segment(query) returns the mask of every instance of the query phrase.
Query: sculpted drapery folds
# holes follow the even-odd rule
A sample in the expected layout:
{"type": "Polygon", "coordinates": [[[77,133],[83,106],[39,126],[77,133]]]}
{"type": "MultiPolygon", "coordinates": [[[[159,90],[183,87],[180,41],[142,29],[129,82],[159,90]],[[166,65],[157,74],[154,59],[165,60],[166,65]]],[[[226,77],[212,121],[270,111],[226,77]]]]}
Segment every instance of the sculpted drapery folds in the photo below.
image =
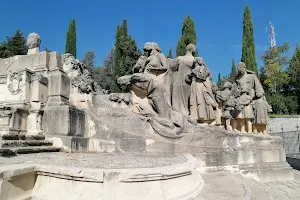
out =
{"type": "Polygon", "coordinates": [[[118,78],[118,83],[129,87],[131,95],[130,101],[132,111],[148,121],[151,125],[154,131],[163,136],[171,138],[175,138],[182,137],[186,131],[187,127],[194,126],[198,123],[209,125],[223,125],[228,131],[255,132],[266,132],[266,126],[268,122],[268,111],[270,107],[265,98],[263,89],[258,79],[254,73],[246,70],[245,64],[241,62],[238,66],[238,74],[234,83],[226,82],[223,88],[219,89],[214,86],[212,82],[212,74],[201,57],[194,57],[193,53],[197,51],[195,45],[191,44],[187,45],[186,50],[186,55],[175,58],[176,59],[167,58],[163,55],[157,43],[153,42],[147,42],[144,46],[144,53],[138,60],[133,69],[133,74],[118,78]]]}
{"type": "Polygon", "coordinates": [[[192,67],[194,66],[195,60],[193,55],[196,51],[196,46],[193,44],[189,44],[186,48],[186,55],[184,56],[180,56],[175,59],[175,65],[171,67],[174,72],[173,71],[172,82],[172,108],[173,110],[181,113],[186,116],[189,116],[189,100],[191,92],[191,79],[190,79],[192,67]]]}
{"type": "Polygon", "coordinates": [[[197,120],[202,123],[215,124],[215,111],[218,105],[215,99],[212,89],[211,73],[206,66],[205,62],[204,62],[203,58],[195,58],[195,63],[192,72],[191,94],[190,97],[190,112],[192,118],[197,120]]]}

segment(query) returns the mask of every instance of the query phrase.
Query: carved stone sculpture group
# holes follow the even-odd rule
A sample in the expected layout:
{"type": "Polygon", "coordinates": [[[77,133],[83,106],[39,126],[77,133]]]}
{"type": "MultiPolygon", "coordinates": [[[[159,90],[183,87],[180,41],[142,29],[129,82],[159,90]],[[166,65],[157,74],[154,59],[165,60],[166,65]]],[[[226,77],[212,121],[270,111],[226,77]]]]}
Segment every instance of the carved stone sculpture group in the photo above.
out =
{"type": "Polygon", "coordinates": [[[127,86],[130,90],[131,96],[132,111],[146,118],[151,124],[154,130],[164,136],[173,138],[180,137],[184,134],[189,123],[195,124],[199,123],[209,125],[223,126],[228,130],[239,131],[243,133],[267,133],[268,113],[272,109],[266,100],[263,88],[255,73],[247,70],[245,63],[241,62],[238,65],[238,74],[234,83],[226,82],[222,88],[218,88],[212,81],[212,75],[205,63],[203,58],[192,56],[196,51],[196,47],[193,43],[186,46],[186,54],[173,59],[167,58],[163,55],[157,43],[153,42],[147,42],[144,46],[144,54],[138,60],[133,69],[133,74],[124,76],[118,79],[118,84],[127,86]]]}

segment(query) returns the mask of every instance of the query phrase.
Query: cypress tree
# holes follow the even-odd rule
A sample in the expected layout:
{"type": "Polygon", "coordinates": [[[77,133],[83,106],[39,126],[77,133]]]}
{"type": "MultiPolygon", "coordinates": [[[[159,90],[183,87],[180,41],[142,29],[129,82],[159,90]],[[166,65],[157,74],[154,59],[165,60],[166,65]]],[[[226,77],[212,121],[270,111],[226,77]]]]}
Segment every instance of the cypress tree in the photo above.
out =
{"type": "Polygon", "coordinates": [[[228,80],[229,81],[232,83],[234,83],[236,78],[236,67],[234,59],[232,59],[232,65],[230,74],[228,80]]]}
{"type": "Polygon", "coordinates": [[[170,48],[168,53],[167,58],[173,58],[172,53],[172,49],[170,48]]]}
{"type": "Polygon", "coordinates": [[[132,36],[128,34],[127,20],[125,19],[124,19],[121,25],[117,26],[117,31],[116,36],[114,61],[113,72],[113,76],[111,86],[111,91],[114,92],[118,92],[127,90],[124,88],[119,88],[117,84],[117,79],[122,76],[127,75],[132,73],[132,69],[141,54],[142,53],[138,50],[137,45],[135,41],[132,37],[132,36]]]}
{"type": "MultiPolygon", "coordinates": [[[[176,50],[176,57],[185,55],[186,51],[186,46],[189,44],[195,44],[196,46],[196,39],[197,41],[195,28],[194,26],[194,22],[190,15],[189,15],[184,19],[183,24],[182,31],[182,35],[179,41],[178,42],[176,50]]],[[[196,56],[198,55],[197,51],[194,56],[196,56]]]]}
{"type": "Polygon", "coordinates": [[[255,50],[254,35],[254,31],[250,9],[247,3],[244,9],[243,29],[242,52],[242,57],[243,63],[244,61],[246,65],[248,70],[254,71],[256,74],[258,73],[256,59],[255,50]]]}
{"type": "Polygon", "coordinates": [[[221,88],[223,84],[223,79],[222,81],[221,75],[222,74],[218,73],[218,77],[217,84],[218,88],[221,88]]]}
{"type": "Polygon", "coordinates": [[[75,19],[73,19],[70,21],[69,28],[67,34],[66,42],[65,53],[71,53],[76,59],[76,51],[77,53],[76,46],[76,24],[75,19]]]}

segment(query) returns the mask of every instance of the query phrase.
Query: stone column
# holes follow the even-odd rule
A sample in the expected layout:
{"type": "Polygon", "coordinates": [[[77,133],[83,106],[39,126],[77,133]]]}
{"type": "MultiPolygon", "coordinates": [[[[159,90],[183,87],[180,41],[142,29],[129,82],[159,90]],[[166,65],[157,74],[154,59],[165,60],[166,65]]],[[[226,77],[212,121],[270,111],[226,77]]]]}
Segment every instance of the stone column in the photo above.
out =
{"type": "Polygon", "coordinates": [[[12,121],[14,111],[9,107],[1,107],[0,110],[0,136],[6,134],[8,134],[13,124],[13,119],[12,121]]]}
{"type": "Polygon", "coordinates": [[[30,135],[37,135],[42,134],[41,125],[41,119],[42,115],[41,106],[41,102],[31,102],[31,108],[29,109],[29,113],[27,121],[27,134],[30,135]]]}

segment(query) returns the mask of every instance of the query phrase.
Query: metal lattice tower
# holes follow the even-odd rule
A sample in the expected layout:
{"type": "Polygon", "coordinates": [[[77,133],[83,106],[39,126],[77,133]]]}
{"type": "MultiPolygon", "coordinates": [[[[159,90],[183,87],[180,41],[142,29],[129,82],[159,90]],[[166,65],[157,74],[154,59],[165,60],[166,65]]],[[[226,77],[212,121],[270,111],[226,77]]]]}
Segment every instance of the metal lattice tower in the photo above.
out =
{"type": "Polygon", "coordinates": [[[271,22],[270,23],[270,30],[269,37],[270,45],[271,47],[275,47],[276,46],[276,42],[275,29],[271,22]]]}

